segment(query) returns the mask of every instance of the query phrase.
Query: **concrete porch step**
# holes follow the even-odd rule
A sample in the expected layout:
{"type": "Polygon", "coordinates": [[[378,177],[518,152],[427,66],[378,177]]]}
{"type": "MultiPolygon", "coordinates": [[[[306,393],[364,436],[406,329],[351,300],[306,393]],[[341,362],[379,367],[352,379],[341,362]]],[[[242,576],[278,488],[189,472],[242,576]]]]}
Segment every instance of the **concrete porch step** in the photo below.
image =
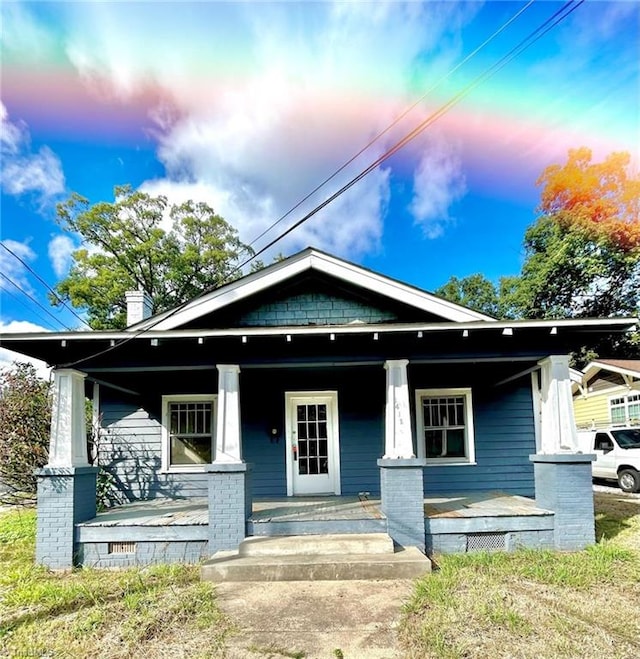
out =
{"type": "Polygon", "coordinates": [[[255,536],[245,538],[240,544],[238,552],[240,557],[255,556],[325,555],[358,554],[394,554],[394,543],[387,533],[368,533],[366,534],[337,534],[315,535],[281,536],[277,537],[255,536]]]}
{"type": "Polygon", "coordinates": [[[414,547],[394,549],[392,540],[385,534],[358,534],[352,536],[293,536],[273,538],[255,537],[245,539],[237,551],[218,552],[201,566],[201,580],[215,582],[344,580],[395,579],[417,578],[431,571],[431,561],[422,553],[414,547]]]}

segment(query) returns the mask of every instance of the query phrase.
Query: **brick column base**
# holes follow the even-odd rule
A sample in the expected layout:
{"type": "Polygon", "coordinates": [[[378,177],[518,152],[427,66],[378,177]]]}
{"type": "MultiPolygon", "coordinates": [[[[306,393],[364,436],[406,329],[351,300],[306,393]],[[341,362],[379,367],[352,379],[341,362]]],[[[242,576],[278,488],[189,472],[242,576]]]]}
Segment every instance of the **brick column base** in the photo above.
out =
{"type": "Polygon", "coordinates": [[[381,474],[381,509],[387,519],[388,533],[395,542],[402,546],[412,546],[417,547],[424,552],[425,548],[425,529],[423,468],[426,464],[426,460],[413,458],[409,459],[383,459],[377,461],[381,474]]]}
{"type": "Polygon", "coordinates": [[[251,466],[245,463],[215,463],[207,466],[206,471],[208,475],[209,537],[209,553],[213,554],[220,550],[235,550],[246,535],[246,522],[252,511],[251,486],[250,478],[251,466]]]}
{"type": "Polygon", "coordinates": [[[595,526],[591,463],[596,457],[591,454],[568,454],[536,454],[529,457],[534,464],[535,484],[535,499],[538,506],[554,512],[554,538],[556,550],[579,550],[595,543],[595,526]]]}
{"type": "Polygon", "coordinates": [[[74,566],[75,551],[74,542],[75,524],[96,517],[96,484],[98,467],[45,467],[36,472],[37,478],[37,520],[36,543],[36,563],[55,569],[68,569],[74,566]]]}

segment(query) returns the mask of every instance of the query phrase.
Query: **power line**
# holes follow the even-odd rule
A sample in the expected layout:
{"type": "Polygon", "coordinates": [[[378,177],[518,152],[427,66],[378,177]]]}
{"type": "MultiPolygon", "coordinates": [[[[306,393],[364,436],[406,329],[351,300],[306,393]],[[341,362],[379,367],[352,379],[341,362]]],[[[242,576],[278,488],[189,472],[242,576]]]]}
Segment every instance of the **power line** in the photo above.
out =
{"type": "Polygon", "coordinates": [[[30,272],[50,291],[58,303],[65,307],[69,311],[79,320],[85,325],[88,326],[85,320],[72,309],[65,302],[47,282],[26,262],[19,256],[2,242],[0,242],[0,245],[10,254],[16,259],[30,272]]]}
{"type": "Polygon", "coordinates": [[[570,0],[562,7],[499,60],[477,77],[450,100],[433,113],[340,189],[321,203],[273,240],[238,266],[235,270],[240,270],[252,260],[268,249],[345,192],[414,139],[479,85],[505,66],[521,53],[536,42],[550,30],[567,17],[586,0],[580,0],[573,6],[575,0],[570,0]]]}
{"type": "Polygon", "coordinates": [[[57,331],[55,327],[47,320],[42,316],[29,307],[23,300],[13,293],[7,289],[0,289],[4,291],[4,293],[11,297],[27,309],[31,313],[38,318],[42,322],[49,326],[52,330],[57,331]]]}
{"type": "MultiPolygon", "coordinates": [[[[254,259],[316,214],[349,189],[377,167],[405,146],[454,106],[480,84],[485,81],[540,39],[550,30],[568,17],[573,11],[583,4],[585,0],[568,0],[564,5],[501,58],[467,85],[450,100],[433,113],[352,179],[274,239],[234,269],[231,274],[241,270],[254,259]]],[[[206,289],[198,296],[182,303],[128,337],[102,350],[63,365],[65,367],[71,367],[109,352],[148,332],[161,322],[173,316],[186,306],[195,302],[194,306],[203,303],[203,300],[195,301],[217,288],[213,286],[206,289]]]]}
{"type": "Polygon", "coordinates": [[[399,115],[384,129],[373,137],[369,142],[293,206],[249,243],[249,248],[253,247],[257,242],[296,210],[305,202],[328,183],[332,180],[385,135],[422,102],[428,95],[472,58],[501,33],[525,11],[532,5],[535,0],[529,0],[529,2],[504,23],[489,37],[462,60],[452,69],[440,78],[429,88],[411,105],[399,115]]]}
{"type": "Polygon", "coordinates": [[[1,276],[10,283],[18,290],[52,318],[60,325],[66,330],[71,331],[71,329],[61,321],[57,318],[45,307],[37,300],[31,295],[27,292],[9,277],[0,271],[0,276],[1,276]]]}

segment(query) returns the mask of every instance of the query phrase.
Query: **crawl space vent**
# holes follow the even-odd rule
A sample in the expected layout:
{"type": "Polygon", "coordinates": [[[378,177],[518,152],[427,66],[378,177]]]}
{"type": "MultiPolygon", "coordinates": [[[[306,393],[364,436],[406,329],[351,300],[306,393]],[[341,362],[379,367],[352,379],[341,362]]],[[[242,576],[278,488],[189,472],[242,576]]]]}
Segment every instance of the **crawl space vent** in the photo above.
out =
{"type": "Polygon", "coordinates": [[[135,553],[136,549],[136,542],[112,542],[108,544],[108,554],[126,554],[135,553]]]}
{"type": "Polygon", "coordinates": [[[487,551],[506,550],[506,533],[471,533],[466,535],[467,541],[467,552],[480,551],[487,551]]]}

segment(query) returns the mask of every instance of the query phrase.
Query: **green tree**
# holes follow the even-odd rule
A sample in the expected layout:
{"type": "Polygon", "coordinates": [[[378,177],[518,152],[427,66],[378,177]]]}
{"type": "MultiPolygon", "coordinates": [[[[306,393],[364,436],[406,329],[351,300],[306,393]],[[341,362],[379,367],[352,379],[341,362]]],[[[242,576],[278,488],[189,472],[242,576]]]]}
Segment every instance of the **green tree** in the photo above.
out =
{"type": "MultiPolygon", "coordinates": [[[[634,316],[640,312],[640,175],[631,173],[629,153],[612,153],[600,163],[592,162],[592,152],[585,147],[569,151],[566,164],[547,166],[536,183],[541,186],[540,217],[526,230],[524,238],[525,259],[519,276],[501,278],[498,288],[480,274],[460,279],[453,277],[437,292],[446,298],[500,318],[548,318],[634,316]]],[[[627,357],[640,357],[640,337],[636,335],[583,347],[575,358],[578,365],[596,355],[627,357]]]]}
{"type": "Polygon", "coordinates": [[[577,317],[598,317],[636,314],[640,306],[640,176],[631,174],[629,153],[613,153],[600,163],[593,163],[590,149],[570,150],[566,164],[547,167],[537,181],[542,187],[539,219],[526,230],[524,239],[525,259],[518,287],[518,303],[521,315],[532,318],[577,317]]]}
{"type": "Polygon", "coordinates": [[[47,463],[50,431],[50,388],[48,382],[38,377],[33,365],[15,362],[0,373],[0,503],[22,503],[35,501],[36,492],[36,478],[33,472],[47,463]]]}
{"type": "Polygon", "coordinates": [[[69,300],[74,307],[86,310],[88,324],[95,329],[123,328],[126,324],[125,291],[143,289],[151,296],[153,313],[166,310],[198,295],[208,288],[220,286],[238,275],[236,267],[241,254],[250,255],[252,250],[240,241],[237,232],[207,204],[190,201],[179,205],[170,205],[164,196],[153,197],[142,192],[132,190],[130,186],[119,186],[114,189],[114,203],[102,202],[90,205],[87,199],[75,194],[58,206],[58,218],[64,228],[81,236],[84,246],[73,253],[73,264],[67,277],[58,283],[57,290],[63,300],[69,300]],[[161,227],[165,217],[169,217],[173,227],[168,231],[161,227]]]}
{"type": "Polygon", "coordinates": [[[509,277],[502,277],[497,286],[479,272],[460,279],[453,276],[441,287],[434,292],[448,300],[497,318],[513,318],[517,315],[512,302],[514,288],[517,284],[517,278],[509,277]]]}

